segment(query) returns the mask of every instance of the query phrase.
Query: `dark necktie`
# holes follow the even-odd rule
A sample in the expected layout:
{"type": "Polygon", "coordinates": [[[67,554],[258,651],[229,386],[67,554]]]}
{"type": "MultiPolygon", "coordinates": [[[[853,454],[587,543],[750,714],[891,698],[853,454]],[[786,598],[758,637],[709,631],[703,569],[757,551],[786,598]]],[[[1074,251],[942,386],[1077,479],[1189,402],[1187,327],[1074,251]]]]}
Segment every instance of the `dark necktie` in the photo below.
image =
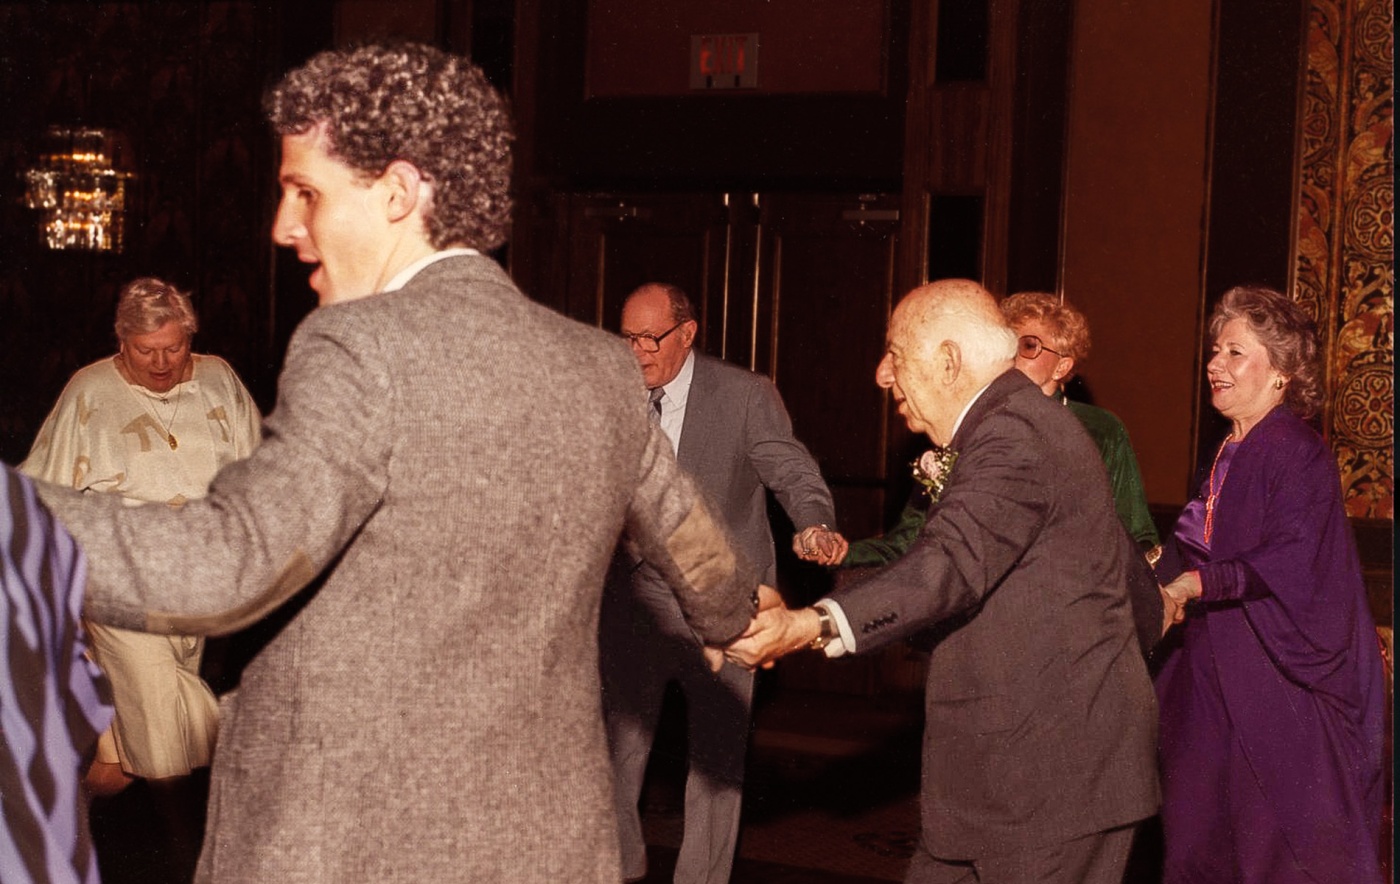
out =
{"type": "Polygon", "coordinates": [[[649,401],[651,408],[650,417],[653,422],[659,423],[662,411],[662,404],[661,400],[664,395],[664,388],[658,386],[650,391],[649,401]]]}

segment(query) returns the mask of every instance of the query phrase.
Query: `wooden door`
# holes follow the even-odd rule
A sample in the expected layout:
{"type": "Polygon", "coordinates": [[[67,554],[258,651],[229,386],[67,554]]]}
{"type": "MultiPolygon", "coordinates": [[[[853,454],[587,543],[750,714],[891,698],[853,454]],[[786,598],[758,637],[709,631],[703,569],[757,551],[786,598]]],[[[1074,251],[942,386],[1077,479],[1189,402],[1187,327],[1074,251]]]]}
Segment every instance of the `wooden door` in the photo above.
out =
{"type": "Polygon", "coordinates": [[[646,282],[665,282],[678,285],[690,295],[700,315],[699,349],[719,355],[719,344],[710,331],[720,318],[719,309],[725,301],[726,272],[731,235],[726,195],[721,193],[677,194],[629,194],[600,193],[565,196],[568,223],[564,238],[567,256],[564,312],[574,318],[614,331],[618,329],[622,303],[633,290],[646,282]]]}
{"type": "Polygon", "coordinates": [[[836,498],[841,527],[853,538],[878,533],[886,525],[890,450],[892,439],[887,395],[875,385],[874,374],[884,350],[885,325],[893,302],[899,233],[899,198],[893,195],[811,195],[773,194],[762,197],[760,220],[759,300],[767,333],[756,345],[760,369],[771,375],[782,391],[798,435],[817,457],[836,498]]]}

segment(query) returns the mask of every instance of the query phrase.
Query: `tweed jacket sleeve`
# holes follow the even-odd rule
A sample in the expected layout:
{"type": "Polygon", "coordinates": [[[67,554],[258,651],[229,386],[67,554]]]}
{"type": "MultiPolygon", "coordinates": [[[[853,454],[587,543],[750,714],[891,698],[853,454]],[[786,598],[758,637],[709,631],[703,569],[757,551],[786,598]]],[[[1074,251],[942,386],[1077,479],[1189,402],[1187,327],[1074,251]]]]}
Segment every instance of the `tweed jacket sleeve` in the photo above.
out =
{"type": "Polygon", "coordinates": [[[669,441],[659,425],[651,422],[641,470],[642,477],[628,512],[627,535],[635,555],[656,569],[675,593],[687,622],[707,644],[719,645],[735,639],[746,628],[756,610],[755,591],[759,581],[754,568],[730,540],[720,521],[709,509],[693,480],[678,468],[669,441]],[[735,588],[742,592],[736,605],[735,588]]]}
{"type": "Polygon", "coordinates": [[[86,615],[111,625],[159,633],[220,634],[246,627],[281,604],[318,574],[345,545],[378,505],[386,483],[386,466],[392,438],[388,360],[370,329],[343,320],[344,311],[323,307],[304,320],[290,342],[275,412],[266,419],[264,440],[251,457],[221,470],[211,486],[211,500],[192,501],[178,510],[161,505],[127,508],[114,496],[83,496],[68,489],[41,484],[41,496],[101,566],[92,568],[86,615]]]}

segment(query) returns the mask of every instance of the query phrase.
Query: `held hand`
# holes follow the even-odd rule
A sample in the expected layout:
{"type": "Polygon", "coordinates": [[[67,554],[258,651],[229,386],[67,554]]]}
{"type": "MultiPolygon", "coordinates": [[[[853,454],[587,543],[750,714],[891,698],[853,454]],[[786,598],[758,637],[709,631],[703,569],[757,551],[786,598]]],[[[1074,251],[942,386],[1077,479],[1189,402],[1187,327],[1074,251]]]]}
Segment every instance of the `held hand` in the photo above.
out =
{"type": "Polygon", "coordinates": [[[751,669],[766,668],[779,658],[791,652],[805,648],[820,634],[820,623],[816,610],[809,608],[790,610],[779,606],[760,611],[746,631],[724,651],[729,662],[751,669]]]}
{"type": "Polygon", "coordinates": [[[777,607],[783,607],[784,603],[782,598],[778,591],[773,587],[762,584],[758,586],[758,611],[762,611],[777,607]]]}
{"type": "Polygon", "coordinates": [[[1183,621],[1185,617],[1185,607],[1188,601],[1201,595],[1202,589],[1199,574],[1194,571],[1186,571],[1161,588],[1164,605],[1164,632],[1172,625],[1183,621]]]}
{"type": "Polygon", "coordinates": [[[806,528],[793,537],[793,552],[801,559],[823,565],[836,565],[844,558],[849,545],[842,535],[825,525],[814,525],[806,528]]]}
{"type": "Polygon", "coordinates": [[[1185,617],[1185,606],[1179,604],[1163,589],[1159,587],[1163,603],[1163,619],[1162,632],[1163,636],[1174,625],[1183,621],[1185,617]]]}
{"type": "Polygon", "coordinates": [[[1202,586],[1198,571],[1186,571],[1163,587],[1163,592],[1172,598],[1177,605],[1183,606],[1191,599],[1198,597],[1202,594],[1202,586]]]}
{"type": "Polygon", "coordinates": [[[702,653],[705,660],[712,672],[718,673],[723,666],[726,658],[724,649],[708,646],[702,647],[702,653]]]}

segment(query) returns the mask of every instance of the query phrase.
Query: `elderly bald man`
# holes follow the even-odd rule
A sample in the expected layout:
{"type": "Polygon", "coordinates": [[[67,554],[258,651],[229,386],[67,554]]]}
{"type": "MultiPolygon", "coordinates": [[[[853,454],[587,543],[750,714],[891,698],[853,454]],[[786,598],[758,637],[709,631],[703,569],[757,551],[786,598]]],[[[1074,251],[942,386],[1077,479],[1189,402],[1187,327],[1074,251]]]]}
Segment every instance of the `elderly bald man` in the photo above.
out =
{"type": "Polygon", "coordinates": [[[1154,761],[1156,714],[1149,678],[1136,640],[1126,581],[1134,550],[1118,520],[1098,451],[1074,416],[1013,367],[1017,341],[990,294],[970,280],[949,280],[918,287],[900,302],[890,319],[886,350],[875,375],[913,431],[927,434],[936,446],[939,492],[917,541],[903,558],[806,609],[767,609],[727,652],[731,659],[756,667],[802,647],[822,648],[828,656],[871,652],[932,626],[940,632],[927,666],[921,842],[906,877],[908,882],[1093,882],[1120,883],[1137,822],[1155,813],[1160,799],[1154,761]]]}

